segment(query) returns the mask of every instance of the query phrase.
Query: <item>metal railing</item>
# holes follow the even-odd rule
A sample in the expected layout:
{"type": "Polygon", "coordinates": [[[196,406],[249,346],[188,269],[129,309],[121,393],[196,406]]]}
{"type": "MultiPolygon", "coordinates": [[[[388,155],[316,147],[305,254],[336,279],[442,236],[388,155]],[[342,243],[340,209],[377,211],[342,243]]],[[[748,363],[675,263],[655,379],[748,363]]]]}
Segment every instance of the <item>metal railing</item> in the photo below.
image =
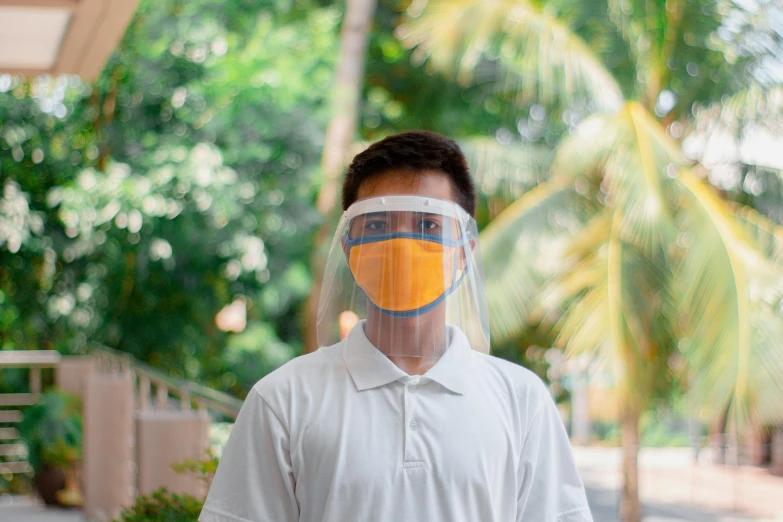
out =
{"type": "Polygon", "coordinates": [[[0,474],[28,473],[32,470],[27,458],[26,449],[14,424],[20,423],[23,417],[23,412],[17,408],[31,405],[37,403],[41,396],[41,369],[46,368],[55,368],[61,361],[61,356],[59,352],[46,350],[40,351],[26,350],[22,351],[0,351],[0,369],[11,368],[29,368],[29,393],[6,393],[0,394],[0,458],[0,474]]]}
{"type": "Polygon", "coordinates": [[[97,359],[104,369],[126,371],[130,372],[138,382],[139,411],[148,411],[153,406],[152,393],[154,387],[154,408],[158,411],[164,411],[171,408],[169,398],[173,396],[179,399],[179,410],[188,411],[195,407],[200,410],[209,409],[218,412],[235,420],[244,401],[233,396],[188,380],[174,378],[155,368],[139,361],[129,354],[112,349],[97,343],[91,343],[89,353],[97,359]]]}

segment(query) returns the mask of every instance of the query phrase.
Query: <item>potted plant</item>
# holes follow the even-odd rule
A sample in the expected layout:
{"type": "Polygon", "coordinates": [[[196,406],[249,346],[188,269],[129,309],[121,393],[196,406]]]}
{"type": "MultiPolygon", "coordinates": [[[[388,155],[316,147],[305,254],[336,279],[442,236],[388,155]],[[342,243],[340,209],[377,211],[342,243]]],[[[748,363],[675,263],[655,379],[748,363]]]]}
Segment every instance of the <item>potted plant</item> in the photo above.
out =
{"type": "Polygon", "coordinates": [[[33,483],[42,500],[48,505],[72,506],[81,504],[81,498],[75,478],[75,465],[82,459],[82,427],[81,406],[78,398],[59,390],[52,390],[44,393],[40,402],[30,407],[25,411],[23,420],[19,425],[19,432],[27,447],[29,461],[34,470],[33,483]]]}

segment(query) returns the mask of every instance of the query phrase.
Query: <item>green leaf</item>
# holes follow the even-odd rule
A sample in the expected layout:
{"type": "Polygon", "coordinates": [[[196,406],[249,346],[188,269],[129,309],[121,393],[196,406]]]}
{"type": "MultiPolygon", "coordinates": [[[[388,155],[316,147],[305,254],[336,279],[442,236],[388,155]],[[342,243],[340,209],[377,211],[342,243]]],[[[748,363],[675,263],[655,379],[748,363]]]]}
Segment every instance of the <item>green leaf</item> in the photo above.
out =
{"type": "Polygon", "coordinates": [[[482,59],[490,59],[500,64],[497,72],[491,70],[485,75],[499,78],[503,89],[516,95],[518,103],[534,102],[565,107],[580,101],[593,104],[601,110],[616,110],[622,105],[623,97],[619,86],[611,74],[582,39],[556,17],[548,13],[534,2],[507,0],[430,0],[421,15],[405,23],[398,32],[409,47],[416,47],[419,59],[428,58],[433,68],[449,73],[456,73],[465,85],[474,79],[485,80],[480,64],[482,59]]]}

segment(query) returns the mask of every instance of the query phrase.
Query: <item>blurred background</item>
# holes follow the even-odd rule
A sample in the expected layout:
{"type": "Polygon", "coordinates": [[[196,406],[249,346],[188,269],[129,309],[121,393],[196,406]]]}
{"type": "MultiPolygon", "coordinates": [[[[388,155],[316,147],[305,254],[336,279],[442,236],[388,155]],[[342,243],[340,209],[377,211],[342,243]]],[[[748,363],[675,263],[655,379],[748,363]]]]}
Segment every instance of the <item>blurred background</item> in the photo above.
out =
{"type": "MultiPolygon", "coordinates": [[[[88,384],[69,387],[65,361],[95,359],[94,372],[130,374],[134,420],[170,406],[169,393],[184,407],[208,413],[211,454],[179,465],[208,482],[237,404],[257,380],[292,358],[316,348],[314,329],[320,273],[338,215],[342,170],[353,155],[372,142],[402,130],[427,129],[456,138],[468,155],[480,194],[478,209],[495,355],[529,367],[547,383],[569,430],[597,522],[783,520],[783,1],[777,0],[241,0],[39,1],[1,0],[0,10],[0,414],[0,488],[9,520],[110,520],[115,505],[132,506],[144,475],[137,465],[120,500],[91,511],[90,442],[88,384]],[[45,512],[32,499],[43,465],[65,469],[57,503],[85,509],[45,512]]],[[[177,498],[161,494],[143,500],[180,520],[196,520],[200,491],[188,485],[177,498]]],[[[141,515],[130,507],[122,520],[168,520],[162,515],[141,515]]],[[[144,435],[140,424],[130,429],[138,457],[144,435]]]]}

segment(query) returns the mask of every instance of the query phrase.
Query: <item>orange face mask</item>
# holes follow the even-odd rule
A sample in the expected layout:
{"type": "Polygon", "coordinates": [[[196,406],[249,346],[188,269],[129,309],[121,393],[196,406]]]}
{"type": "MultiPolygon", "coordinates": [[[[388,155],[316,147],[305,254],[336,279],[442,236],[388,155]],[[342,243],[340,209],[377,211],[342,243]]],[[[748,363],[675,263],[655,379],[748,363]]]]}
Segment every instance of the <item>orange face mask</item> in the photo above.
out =
{"type": "Polygon", "coordinates": [[[390,234],[377,239],[358,241],[346,241],[349,266],[356,283],[379,310],[396,317],[413,317],[429,311],[442,301],[458,285],[457,262],[459,246],[451,246],[437,240],[412,237],[408,234],[390,234]]]}

